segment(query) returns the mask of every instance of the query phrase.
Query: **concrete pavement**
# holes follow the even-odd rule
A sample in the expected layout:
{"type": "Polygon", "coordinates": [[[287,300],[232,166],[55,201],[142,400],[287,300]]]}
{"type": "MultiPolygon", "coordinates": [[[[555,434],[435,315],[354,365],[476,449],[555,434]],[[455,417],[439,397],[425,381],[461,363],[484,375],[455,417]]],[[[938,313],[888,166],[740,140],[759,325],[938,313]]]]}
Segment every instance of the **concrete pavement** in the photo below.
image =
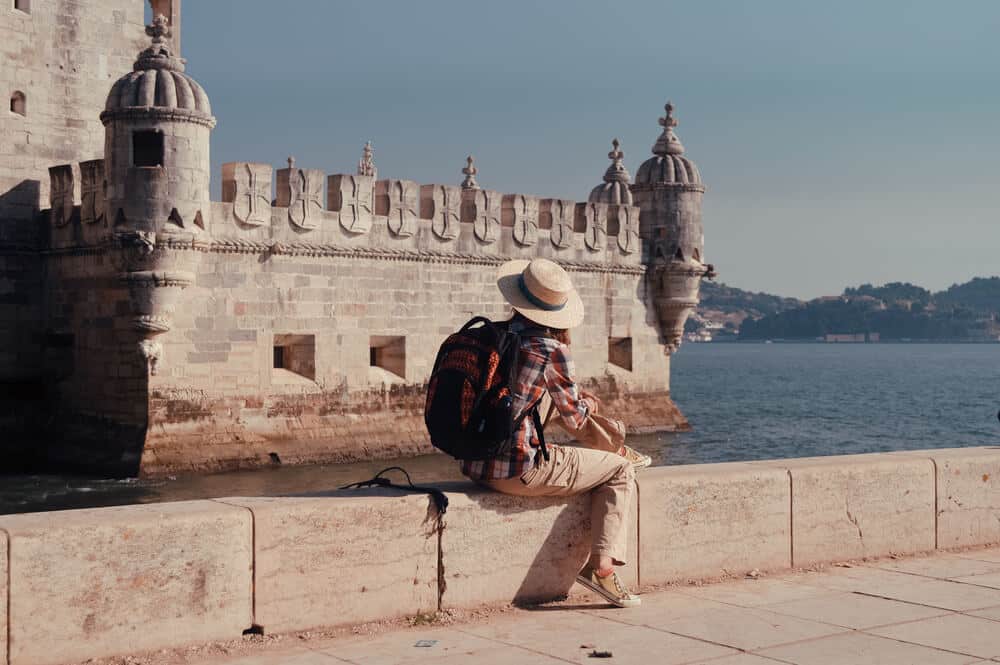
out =
{"type": "Polygon", "coordinates": [[[619,610],[598,604],[588,595],[575,595],[565,602],[501,613],[448,626],[419,626],[394,630],[371,637],[348,637],[325,641],[300,639],[296,645],[278,646],[249,655],[183,660],[198,665],[332,665],[340,662],[361,665],[474,663],[478,665],[584,663],[623,663],[761,665],[778,662],[798,665],[929,664],[951,665],[1000,662],[1000,547],[956,553],[940,552],[928,557],[880,561],[698,586],[677,586],[645,593],[641,609],[619,610]],[[594,651],[612,653],[606,660],[592,655],[594,651]]]}

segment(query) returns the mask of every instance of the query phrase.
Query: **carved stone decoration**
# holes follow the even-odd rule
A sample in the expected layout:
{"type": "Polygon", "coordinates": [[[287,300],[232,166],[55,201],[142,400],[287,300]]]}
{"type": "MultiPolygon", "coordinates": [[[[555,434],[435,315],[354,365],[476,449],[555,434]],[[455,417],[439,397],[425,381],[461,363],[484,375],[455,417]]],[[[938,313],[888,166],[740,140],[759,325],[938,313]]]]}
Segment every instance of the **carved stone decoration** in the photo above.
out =
{"type": "Polygon", "coordinates": [[[699,302],[699,290],[701,278],[714,276],[713,267],[690,261],[672,260],[667,262],[658,261],[650,267],[653,302],[656,312],[660,336],[668,354],[672,353],[678,349],[683,338],[684,324],[699,302]]]}
{"type": "Polygon", "coordinates": [[[461,189],[457,187],[441,185],[423,185],[420,189],[420,201],[421,217],[432,219],[431,229],[435,236],[442,240],[451,240],[457,238],[460,232],[461,189]]]}
{"type": "Polygon", "coordinates": [[[475,178],[479,170],[474,165],[474,157],[470,154],[467,158],[467,166],[461,170],[465,177],[461,184],[462,190],[469,189],[481,189],[475,178]]]}
{"type": "Polygon", "coordinates": [[[566,249],[572,247],[574,232],[575,202],[558,199],[543,199],[540,204],[541,218],[549,223],[550,239],[554,247],[558,249],[566,249]]]}
{"type": "Polygon", "coordinates": [[[464,208],[469,212],[462,217],[467,221],[471,218],[475,237],[481,242],[488,244],[494,243],[499,239],[501,223],[501,195],[493,190],[471,189],[463,190],[464,208]]]}
{"type": "Polygon", "coordinates": [[[74,177],[71,165],[62,165],[49,168],[50,178],[50,196],[51,221],[54,227],[63,227],[71,221],[74,208],[74,177]]]}
{"type": "Polygon", "coordinates": [[[504,226],[511,226],[514,240],[522,246],[534,245],[537,241],[539,218],[539,198],[518,194],[507,194],[502,198],[502,222],[504,226]]]}
{"type": "Polygon", "coordinates": [[[377,179],[377,169],[374,164],[373,155],[373,149],[371,141],[367,141],[363,149],[363,155],[358,164],[357,171],[357,175],[370,176],[375,179],[377,179]]]}
{"type": "Polygon", "coordinates": [[[251,226],[259,226],[271,223],[271,181],[273,169],[269,164],[241,162],[223,164],[223,201],[234,203],[234,215],[239,222],[251,226]]]}
{"type": "Polygon", "coordinates": [[[322,170],[296,168],[294,157],[288,157],[288,168],[277,171],[277,196],[276,205],[288,208],[289,221],[295,226],[304,230],[316,229],[322,217],[323,203],[323,181],[325,174],[322,170]]]}
{"type": "Polygon", "coordinates": [[[374,176],[337,174],[328,177],[328,209],[339,212],[340,225],[348,232],[358,234],[367,233],[371,228],[374,218],[374,176]]]}
{"type": "Polygon", "coordinates": [[[592,251],[600,251],[606,248],[607,238],[608,209],[607,204],[590,202],[579,205],[583,207],[583,213],[585,222],[584,237],[586,247],[592,251]]]}
{"type": "Polygon", "coordinates": [[[194,273],[184,271],[135,271],[121,274],[120,280],[128,289],[131,308],[133,329],[148,337],[171,330],[172,318],[181,291],[194,281],[194,273]]]}
{"type": "Polygon", "coordinates": [[[388,179],[376,181],[376,214],[386,216],[389,231],[394,237],[403,238],[411,237],[416,233],[419,216],[419,185],[413,181],[388,179]]]}
{"type": "Polygon", "coordinates": [[[140,354],[146,362],[147,372],[150,376],[155,376],[158,371],[158,364],[162,355],[163,348],[160,343],[152,339],[143,339],[138,342],[138,347],[140,354]]]}
{"type": "Polygon", "coordinates": [[[80,162],[81,176],[81,222],[90,224],[100,222],[105,219],[105,185],[104,168],[105,164],[103,159],[80,162]]]}
{"type": "Polygon", "coordinates": [[[617,242],[619,249],[626,254],[631,254],[640,250],[639,222],[640,211],[638,207],[622,205],[618,207],[617,212],[618,227],[617,242]]]}

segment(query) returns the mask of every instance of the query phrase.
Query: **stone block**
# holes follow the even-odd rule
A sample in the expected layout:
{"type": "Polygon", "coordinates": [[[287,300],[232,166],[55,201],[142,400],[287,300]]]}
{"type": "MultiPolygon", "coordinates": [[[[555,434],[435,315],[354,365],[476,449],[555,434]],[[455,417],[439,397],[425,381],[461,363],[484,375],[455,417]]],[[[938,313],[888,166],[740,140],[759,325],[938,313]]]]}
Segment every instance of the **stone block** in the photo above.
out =
{"type": "Polygon", "coordinates": [[[503,226],[512,227],[512,235],[517,244],[521,246],[531,246],[537,242],[539,223],[539,207],[540,201],[537,197],[519,194],[507,194],[502,196],[501,205],[501,221],[503,226]]]}
{"type": "Polygon", "coordinates": [[[435,508],[427,495],[404,495],[392,490],[361,490],[332,493],[328,496],[272,498],[226,498],[219,501],[249,509],[254,515],[255,551],[255,623],[268,633],[308,629],[325,625],[356,623],[437,610],[438,599],[437,524],[435,508]]]}
{"type": "Polygon", "coordinates": [[[389,180],[377,180],[375,185],[376,201],[376,215],[386,216],[389,230],[393,237],[405,238],[413,236],[417,230],[419,215],[419,199],[420,187],[417,183],[407,180],[389,180]]]}
{"type": "Polygon", "coordinates": [[[340,224],[343,229],[351,233],[360,234],[366,233],[371,229],[374,218],[374,178],[370,176],[347,174],[337,174],[328,176],[327,195],[328,199],[327,204],[328,209],[339,213],[340,224]]]}
{"type": "Polygon", "coordinates": [[[935,450],[925,453],[935,462],[937,477],[937,547],[944,548],[985,545],[1000,542],[1000,447],[979,447],[975,448],[935,450]]]}
{"type": "Polygon", "coordinates": [[[730,573],[787,568],[791,565],[790,493],[789,480],[786,471],[747,463],[726,463],[652,468],[639,473],[641,501],[639,551],[641,563],[640,579],[643,584],[658,584],[681,580],[708,578],[730,573]]]}
{"type": "Polygon", "coordinates": [[[273,168],[269,164],[241,162],[223,163],[222,190],[223,201],[233,203],[233,214],[238,221],[249,226],[261,226],[271,223],[271,189],[273,168]]]}
{"type": "Polygon", "coordinates": [[[303,230],[316,229],[322,219],[324,207],[324,195],[323,190],[325,174],[322,170],[295,168],[293,159],[289,157],[289,167],[277,170],[277,194],[275,204],[280,207],[288,207],[288,220],[296,227],[303,230]]]}
{"type": "MultiPolygon", "coordinates": [[[[570,498],[520,497],[501,494],[463,483],[448,493],[449,503],[441,544],[443,586],[442,607],[471,607],[479,605],[511,602],[550,600],[565,596],[575,582],[576,575],[586,562],[590,552],[590,500],[588,494],[570,498]]],[[[636,585],[638,510],[634,504],[630,519],[630,565],[618,573],[627,584],[636,585]]]]}
{"type": "Polygon", "coordinates": [[[930,460],[875,454],[783,460],[774,464],[789,471],[792,481],[792,517],[794,566],[802,566],[817,563],[932,550],[935,546],[934,493],[934,467],[930,460]]]}
{"type": "Polygon", "coordinates": [[[460,187],[441,185],[421,185],[420,190],[420,213],[422,218],[431,220],[431,228],[434,235],[441,240],[452,240],[458,237],[460,233],[462,191],[460,187]]]}
{"type": "Polygon", "coordinates": [[[0,529],[9,536],[9,665],[51,665],[209,641],[238,639],[252,621],[252,525],[249,511],[206,501],[161,504],[16,515],[0,517],[0,529]]]}

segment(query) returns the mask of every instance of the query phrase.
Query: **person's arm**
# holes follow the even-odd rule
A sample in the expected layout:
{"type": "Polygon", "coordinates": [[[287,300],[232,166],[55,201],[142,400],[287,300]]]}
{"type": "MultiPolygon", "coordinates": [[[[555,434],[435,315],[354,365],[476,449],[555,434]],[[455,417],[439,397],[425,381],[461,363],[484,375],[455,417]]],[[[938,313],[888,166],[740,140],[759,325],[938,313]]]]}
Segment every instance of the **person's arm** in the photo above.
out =
{"type": "Polygon", "coordinates": [[[584,425],[588,416],[596,406],[585,397],[581,395],[575,380],[575,367],[567,346],[559,343],[550,355],[549,361],[546,365],[544,372],[546,387],[560,416],[565,427],[571,432],[577,431],[584,425]]]}

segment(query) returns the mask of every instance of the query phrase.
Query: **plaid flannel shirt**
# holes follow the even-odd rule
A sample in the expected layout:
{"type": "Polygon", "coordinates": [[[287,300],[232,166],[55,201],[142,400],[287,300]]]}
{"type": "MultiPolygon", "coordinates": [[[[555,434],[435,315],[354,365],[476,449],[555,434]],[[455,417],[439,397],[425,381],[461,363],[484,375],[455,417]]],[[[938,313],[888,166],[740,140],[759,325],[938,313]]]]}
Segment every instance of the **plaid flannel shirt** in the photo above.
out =
{"type": "MultiPolygon", "coordinates": [[[[547,389],[556,409],[570,430],[576,430],[582,427],[588,415],[588,406],[581,399],[575,380],[575,369],[567,346],[549,337],[527,337],[522,340],[520,352],[520,365],[513,403],[515,418],[540,400],[547,389]]],[[[473,480],[504,479],[518,477],[535,466],[540,441],[530,414],[522,420],[508,454],[493,459],[476,461],[468,460],[461,462],[461,472],[473,480]]]]}

